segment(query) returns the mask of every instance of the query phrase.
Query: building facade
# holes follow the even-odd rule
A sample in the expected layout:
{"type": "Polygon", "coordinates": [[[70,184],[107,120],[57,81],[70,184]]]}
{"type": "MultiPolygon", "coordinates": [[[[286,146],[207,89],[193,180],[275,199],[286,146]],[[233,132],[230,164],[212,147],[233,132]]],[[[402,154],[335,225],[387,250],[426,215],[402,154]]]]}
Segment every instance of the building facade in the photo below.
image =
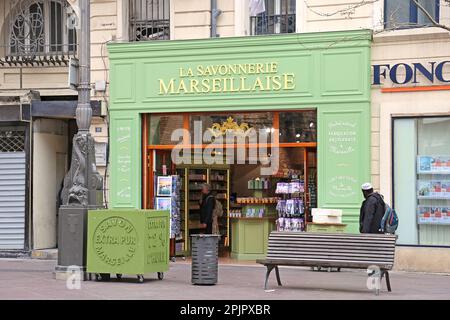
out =
{"type": "MultiPolygon", "coordinates": [[[[448,173],[445,165],[439,165],[439,174],[434,171],[422,172],[418,166],[421,161],[447,163],[450,106],[446,102],[449,67],[446,57],[448,43],[449,7],[447,1],[418,1],[421,8],[409,1],[386,0],[355,4],[349,1],[264,1],[264,10],[257,6],[252,8],[249,1],[170,1],[164,39],[174,40],[240,36],[248,37],[263,34],[327,32],[363,29],[372,30],[371,67],[370,174],[372,184],[399,213],[400,221],[397,268],[402,270],[449,271],[449,239],[450,231],[446,220],[449,202],[445,191],[440,192],[434,190],[448,190],[448,173]],[[403,141],[404,134],[411,139],[408,151],[403,141]],[[423,194],[423,190],[432,189],[433,195],[423,194]],[[221,10],[221,14],[215,19],[216,10],[221,10]],[[407,159],[397,158],[408,155],[407,159]],[[444,28],[435,26],[440,23],[444,28]]],[[[348,224],[356,223],[348,231],[356,231],[357,218],[348,215],[343,220],[348,224]]],[[[323,203],[326,192],[322,193],[319,179],[319,205],[323,203]]],[[[162,77],[170,76],[165,70],[156,72],[162,77]]],[[[111,46],[112,52],[119,52],[118,47],[111,46]]],[[[345,82],[345,70],[341,74],[345,82]]],[[[140,202],[138,194],[134,201],[140,202]]],[[[317,157],[319,169],[321,159],[317,157]]],[[[319,139],[316,147],[321,148],[319,139]]]]}
{"type": "MultiPolygon", "coordinates": [[[[57,214],[60,203],[59,197],[64,177],[70,166],[72,136],[76,132],[75,113],[77,102],[77,91],[69,83],[69,64],[77,58],[78,42],[76,27],[77,6],[75,1],[22,0],[18,1],[2,0],[0,4],[0,138],[0,254],[14,255],[38,249],[56,248],[57,244],[57,214]]],[[[92,1],[92,103],[94,119],[91,130],[96,139],[98,152],[98,170],[105,174],[106,164],[107,127],[105,121],[107,102],[107,93],[106,89],[107,73],[105,42],[117,35],[117,4],[105,1],[92,1]]]]}

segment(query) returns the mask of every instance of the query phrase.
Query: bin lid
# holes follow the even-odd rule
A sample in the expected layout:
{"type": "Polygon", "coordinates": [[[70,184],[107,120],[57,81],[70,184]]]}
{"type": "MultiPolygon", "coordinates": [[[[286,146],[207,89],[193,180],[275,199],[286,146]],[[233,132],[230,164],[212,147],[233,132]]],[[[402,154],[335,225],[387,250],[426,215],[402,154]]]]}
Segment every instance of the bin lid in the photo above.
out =
{"type": "Polygon", "coordinates": [[[192,234],[189,236],[194,237],[198,237],[202,238],[203,237],[221,237],[221,235],[213,234],[192,234]]]}

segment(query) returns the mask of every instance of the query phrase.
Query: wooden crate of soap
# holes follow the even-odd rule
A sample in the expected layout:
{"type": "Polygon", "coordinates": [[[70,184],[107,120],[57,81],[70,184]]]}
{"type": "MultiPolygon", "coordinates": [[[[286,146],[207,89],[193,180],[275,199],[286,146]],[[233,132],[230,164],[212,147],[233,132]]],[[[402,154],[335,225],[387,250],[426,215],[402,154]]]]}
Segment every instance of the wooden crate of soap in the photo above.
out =
{"type": "Polygon", "coordinates": [[[313,232],[334,233],[343,233],[345,232],[346,224],[341,224],[343,223],[337,224],[323,223],[308,223],[307,226],[307,232],[313,232]]]}

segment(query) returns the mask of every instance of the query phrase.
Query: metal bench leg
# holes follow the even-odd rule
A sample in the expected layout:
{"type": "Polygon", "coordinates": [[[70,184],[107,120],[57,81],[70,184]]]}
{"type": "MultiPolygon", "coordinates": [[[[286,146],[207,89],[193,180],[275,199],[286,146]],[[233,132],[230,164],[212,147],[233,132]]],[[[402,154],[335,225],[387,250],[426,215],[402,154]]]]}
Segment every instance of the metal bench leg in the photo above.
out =
{"type": "Polygon", "coordinates": [[[267,268],[265,281],[264,286],[264,290],[267,290],[267,285],[269,277],[270,274],[274,267],[273,265],[266,265],[267,268]]]}
{"type": "Polygon", "coordinates": [[[277,282],[279,286],[282,286],[281,280],[280,279],[279,270],[278,266],[275,266],[275,270],[276,274],[277,282]]]}
{"type": "Polygon", "coordinates": [[[385,273],[385,278],[388,291],[389,292],[391,292],[391,287],[390,283],[389,272],[387,271],[383,272],[385,273]]]}

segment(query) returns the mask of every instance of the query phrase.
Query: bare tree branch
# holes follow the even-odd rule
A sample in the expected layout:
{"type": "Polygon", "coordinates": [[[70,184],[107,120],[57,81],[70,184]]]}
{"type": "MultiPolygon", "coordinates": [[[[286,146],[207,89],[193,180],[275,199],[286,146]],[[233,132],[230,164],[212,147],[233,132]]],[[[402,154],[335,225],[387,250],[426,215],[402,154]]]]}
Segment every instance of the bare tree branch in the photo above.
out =
{"type": "Polygon", "coordinates": [[[450,27],[439,23],[436,20],[417,0],[412,0],[413,2],[422,13],[429,19],[433,26],[444,29],[448,31],[450,31],[450,27]]]}
{"type": "MultiPolygon", "coordinates": [[[[417,7],[430,21],[430,25],[419,25],[416,23],[396,23],[394,16],[398,9],[391,12],[389,19],[385,17],[384,21],[380,23],[380,26],[383,26],[384,30],[373,30],[378,33],[385,31],[391,31],[399,28],[414,27],[435,27],[450,31],[450,26],[445,25],[440,23],[420,4],[418,0],[411,0],[417,7]],[[389,28],[385,28],[389,21],[389,28]]],[[[309,4],[307,0],[303,0],[308,10],[317,15],[324,17],[329,17],[334,16],[340,14],[349,17],[355,12],[355,9],[378,2],[379,0],[361,0],[360,2],[350,5],[349,5],[344,8],[330,12],[321,12],[319,11],[309,4]]],[[[450,6],[450,0],[443,0],[446,6],[450,6]]]]}
{"type": "Polygon", "coordinates": [[[377,2],[378,0],[362,0],[358,3],[351,5],[333,12],[327,13],[320,12],[316,10],[305,0],[305,4],[308,9],[309,10],[317,15],[328,17],[333,16],[339,14],[344,14],[349,16],[349,15],[353,14],[355,9],[363,6],[377,2]]]}

